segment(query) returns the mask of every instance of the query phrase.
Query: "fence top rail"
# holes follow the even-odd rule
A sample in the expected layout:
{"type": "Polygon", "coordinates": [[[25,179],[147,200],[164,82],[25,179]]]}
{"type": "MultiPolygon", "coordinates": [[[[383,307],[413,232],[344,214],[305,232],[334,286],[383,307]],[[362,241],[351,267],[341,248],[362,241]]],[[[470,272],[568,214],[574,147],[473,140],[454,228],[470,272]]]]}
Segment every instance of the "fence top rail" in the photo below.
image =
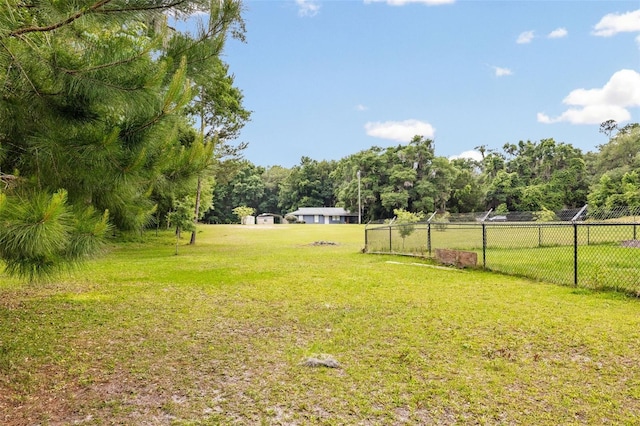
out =
{"type": "MultiPolygon", "coordinates": [[[[423,219],[420,223],[486,223],[519,223],[523,222],[527,223],[552,222],[573,223],[613,221],[614,223],[623,222],[640,223],[640,206],[631,206],[612,209],[597,208],[586,205],[579,208],[571,208],[555,211],[520,211],[496,212],[492,209],[482,212],[456,213],[443,211],[425,212],[427,219],[423,219]]],[[[397,218],[371,220],[366,227],[387,226],[397,218]]]]}
{"type": "Polygon", "coordinates": [[[613,222],[615,221],[590,221],[562,222],[558,221],[552,222],[542,222],[535,221],[531,222],[419,222],[411,224],[392,223],[386,224],[379,224],[376,226],[367,227],[366,230],[386,230],[398,228],[405,226],[411,225],[418,229],[425,229],[431,226],[436,229],[439,226],[445,225],[454,228],[479,228],[483,226],[488,227],[517,228],[571,227],[575,226],[582,227],[609,227],[632,226],[640,226],[640,221],[631,222],[627,221],[613,222]]]}

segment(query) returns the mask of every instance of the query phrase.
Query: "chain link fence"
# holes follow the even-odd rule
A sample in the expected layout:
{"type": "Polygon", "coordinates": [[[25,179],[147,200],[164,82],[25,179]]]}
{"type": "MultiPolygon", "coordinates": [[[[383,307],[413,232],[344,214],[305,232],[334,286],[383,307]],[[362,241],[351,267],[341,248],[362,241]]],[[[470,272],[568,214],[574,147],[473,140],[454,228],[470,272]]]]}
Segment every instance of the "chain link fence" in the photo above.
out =
{"type": "Polygon", "coordinates": [[[488,270],[560,284],[595,289],[613,289],[640,297],[640,208],[590,209],[586,206],[581,209],[565,210],[558,212],[512,212],[504,214],[489,212],[462,215],[448,214],[432,214],[428,221],[414,224],[401,224],[390,221],[386,223],[368,224],[365,230],[366,253],[376,253],[410,255],[437,259],[439,249],[476,253],[477,266],[488,270]]]}

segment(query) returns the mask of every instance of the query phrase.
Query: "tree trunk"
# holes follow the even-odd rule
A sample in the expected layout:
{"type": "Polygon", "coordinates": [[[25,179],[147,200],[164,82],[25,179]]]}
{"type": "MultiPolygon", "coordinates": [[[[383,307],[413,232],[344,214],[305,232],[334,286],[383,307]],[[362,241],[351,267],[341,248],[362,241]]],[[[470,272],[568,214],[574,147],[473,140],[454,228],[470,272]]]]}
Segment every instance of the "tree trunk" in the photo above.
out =
{"type": "Polygon", "coordinates": [[[180,227],[176,227],[176,232],[175,230],[176,237],[175,254],[176,255],[178,255],[178,249],[180,237],[180,227]]]}
{"type": "MultiPolygon", "coordinates": [[[[198,222],[200,205],[201,193],[202,179],[199,173],[197,181],[197,186],[195,206],[195,210],[194,223],[195,227],[191,235],[190,241],[190,245],[195,245],[196,241],[197,224],[198,222]]],[[[205,121],[204,106],[200,104],[200,135],[202,138],[203,143],[205,143],[204,135],[205,129],[205,121]]],[[[201,100],[204,95],[204,87],[201,87],[201,100]]]]}
{"type": "MultiPolygon", "coordinates": [[[[199,214],[201,194],[201,184],[202,186],[201,178],[202,177],[198,176],[197,185],[196,198],[195,205],[195,209],[194,224],[197,226],[199,214]]],[[[193,230],[191,234],[190,245],[194,245],[196,242],[196,236],[197,228],[193,230]]]]}

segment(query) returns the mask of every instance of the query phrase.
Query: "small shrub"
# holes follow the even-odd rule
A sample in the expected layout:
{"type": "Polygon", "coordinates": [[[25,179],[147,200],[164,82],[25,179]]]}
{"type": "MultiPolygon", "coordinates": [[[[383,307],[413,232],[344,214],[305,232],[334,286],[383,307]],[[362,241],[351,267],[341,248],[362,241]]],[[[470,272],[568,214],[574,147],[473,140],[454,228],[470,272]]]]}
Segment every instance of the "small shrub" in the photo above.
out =
{"type": "Polygon", "coordinates": [[[306,222],[300,220],[294,215],[289,214],[285,216],[285,218],[286,222],[290,224],[302,224],[306,222]]]}

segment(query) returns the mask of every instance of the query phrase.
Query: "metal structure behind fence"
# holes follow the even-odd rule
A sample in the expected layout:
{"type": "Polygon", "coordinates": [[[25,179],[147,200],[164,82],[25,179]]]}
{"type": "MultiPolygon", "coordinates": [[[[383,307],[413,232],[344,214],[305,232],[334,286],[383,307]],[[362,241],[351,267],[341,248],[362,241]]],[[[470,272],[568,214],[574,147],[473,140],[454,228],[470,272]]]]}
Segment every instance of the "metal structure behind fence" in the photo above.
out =
{"type": "Polygon", "coordinates": [[[465,217],[461,222],[456,215],[432,215],[429,221],[413,224],[413,232],[401,232],[402,224],[369,224],[365,230],[365,244],[367,253],[401,254],[435,258],[436,249],[452,249],[477,253],[478,265],[484,269],[561,284],[597,289],[614,289],[640,297],[640,208],[627,208],[616,210],[590,210],[586,208],[559,212],[527,212],[500,214],[488,212],[465,217]],[[539,220],[542,215],[553,220],[548,222],[539,220]]]}

